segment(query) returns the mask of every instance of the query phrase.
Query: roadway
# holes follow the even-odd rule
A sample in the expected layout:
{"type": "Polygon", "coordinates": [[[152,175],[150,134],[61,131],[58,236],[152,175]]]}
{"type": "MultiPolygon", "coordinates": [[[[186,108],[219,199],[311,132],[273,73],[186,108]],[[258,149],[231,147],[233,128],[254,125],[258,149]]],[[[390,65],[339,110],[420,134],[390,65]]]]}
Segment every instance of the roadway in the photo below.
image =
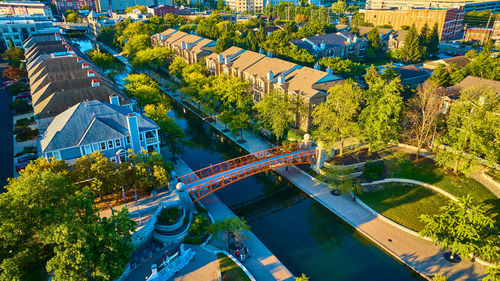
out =
{"type": "MultiPolygon", "coordinates": [[[[0,124],[0,159],[2,160],[0,163],[0,192],[5,192],[4,187],[7,183],[7,178],[11,178],[13,175],[13,132],[12,123],[13,117],[11,112],[8,108],[8,104],[12,101],[12,96],[4,88],[0,88],[0,120],[4,120],[0,124]]],[[[8,67],[7,62],[0,60],[0,73],[4,69],[8,67]]],[[[3,77],[0,77],[0,83],[9,80],[3,77]]]]}

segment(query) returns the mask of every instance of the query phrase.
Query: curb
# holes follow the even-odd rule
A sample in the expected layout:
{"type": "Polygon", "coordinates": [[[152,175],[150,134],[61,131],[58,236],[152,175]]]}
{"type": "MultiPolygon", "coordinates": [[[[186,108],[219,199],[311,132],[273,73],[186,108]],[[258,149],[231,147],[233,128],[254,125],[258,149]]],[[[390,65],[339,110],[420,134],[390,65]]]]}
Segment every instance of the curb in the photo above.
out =
{"type": "Polygon", "coordinates": [[[226,255],[227,256],[243,270],[247,276],[252,281],[256,281],[256,280],[251,273],[247,270],[245,266],[243,265],[236,259],[230,254],[224,250],[217,250],[212,252],[215,254],[222,253],[226,255]]]}

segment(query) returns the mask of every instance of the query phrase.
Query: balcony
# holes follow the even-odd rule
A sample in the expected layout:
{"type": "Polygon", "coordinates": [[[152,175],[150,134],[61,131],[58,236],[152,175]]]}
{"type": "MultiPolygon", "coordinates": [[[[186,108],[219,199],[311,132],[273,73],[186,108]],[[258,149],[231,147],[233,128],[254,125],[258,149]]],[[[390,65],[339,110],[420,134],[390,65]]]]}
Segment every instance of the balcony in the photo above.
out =
{"type": "Polygon", "coordinates": [[[150,144],[158,142],[158,141],[157,137],[149,137],[147,138],[146,139],[146,144],[150,144]]]}

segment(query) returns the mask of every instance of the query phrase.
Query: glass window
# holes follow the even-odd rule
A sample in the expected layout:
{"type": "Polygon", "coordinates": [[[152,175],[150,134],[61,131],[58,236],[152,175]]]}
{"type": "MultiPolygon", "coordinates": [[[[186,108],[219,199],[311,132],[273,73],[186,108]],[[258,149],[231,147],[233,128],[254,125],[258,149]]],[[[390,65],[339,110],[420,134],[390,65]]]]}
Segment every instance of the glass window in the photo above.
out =
{"type": "Polygon", "coordinates": [[[53,154],[56,160],[61,160],[61,156],[60,151],[54,151],[53,154]]]}
{"type": "Polygon", "coordinates": [[[113,143],[114,142],[110,140],[109,142],[108,140],[108,148],[110,149],[114,147],[113,143]]]}
{"type": "Polygon", "coordinates": [[[99,150],[99,144],[95,143],[94,145],[93,143],[93,149],[94,151],[99,150]]]}
{"type": "Polygon", "coordinates": [[[106,143],[105,142],[101,142],[100,144],[101,150],[106,150],[106,143]]]}
{"type": "Polygon", "coordinates": [[[141,132],[140,137],[140,141],[143,141],[143,134],[141,132]]]}
{"type": "Polygon", "coordinates": [[[84,148],[84,154],[86,155],[92,153],[91,146],[92,145],[85,145],[84,148]]]}
{"type": "Polygon", "coordinates": [[[130,136],[127,136],[126,139],[126,143],[129,144],[130,142],[130,136]]]}
{"type": "Polygon", "coordinates": [[[120,139],[116,139],[115,141],[115,145],[116,147],[120,147],[121,145],[120,139]]]}

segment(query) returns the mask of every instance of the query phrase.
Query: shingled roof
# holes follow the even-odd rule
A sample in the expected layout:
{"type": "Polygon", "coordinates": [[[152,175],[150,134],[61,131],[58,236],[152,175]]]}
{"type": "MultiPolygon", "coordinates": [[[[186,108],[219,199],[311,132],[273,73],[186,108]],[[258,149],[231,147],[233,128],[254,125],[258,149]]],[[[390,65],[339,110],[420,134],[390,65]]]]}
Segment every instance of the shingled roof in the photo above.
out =
{"type": "MultiPolygon", "coordinates": [[[[71,107],[55,117],[47,128],[40,143],[42,152],[52,151],[70,147],[85,145],[95,143],[112,139],[125,137],[129,135],[126,115],[133,113],[129,109],[96,100],[85,102],[81,102],[71,107]]],[[[153,121],[136,113],[139,128],[139,132],[160,129],[153,121]]]]}

